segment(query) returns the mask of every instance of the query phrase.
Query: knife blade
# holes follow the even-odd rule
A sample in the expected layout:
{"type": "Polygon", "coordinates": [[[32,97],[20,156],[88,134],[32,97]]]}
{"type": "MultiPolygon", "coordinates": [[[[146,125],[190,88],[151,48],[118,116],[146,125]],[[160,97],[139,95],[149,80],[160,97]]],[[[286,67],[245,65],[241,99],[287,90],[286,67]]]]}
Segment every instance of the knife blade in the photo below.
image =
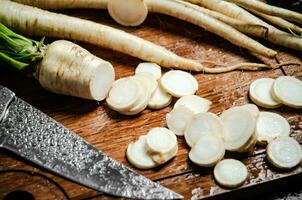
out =
{"type": "Polygon", "coordinates": [[[53,119],[19,98],[7,88],[0,86],[0,147],[16,154],[27,160],[60,176],[101,192],[116,196],[139,199],[180,199],[184,197],[140,175],[114,160],[101,151],[97,149],[53,119]]]}

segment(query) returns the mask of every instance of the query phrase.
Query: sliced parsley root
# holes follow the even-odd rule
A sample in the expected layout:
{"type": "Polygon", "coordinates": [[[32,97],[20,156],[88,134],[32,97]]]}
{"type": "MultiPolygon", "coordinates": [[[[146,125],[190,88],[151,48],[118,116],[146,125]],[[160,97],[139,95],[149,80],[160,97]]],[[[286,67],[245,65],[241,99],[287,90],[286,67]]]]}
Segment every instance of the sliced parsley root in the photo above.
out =
{"type": "Polygon", "coordinates": [[[106,96],[114,80],[115,75],[114,70],[111,64],[93,55],[89,52],[81,47],[71,42],[63,40],[56,41],[48,45],[43,44],[43,39],[39,42],[29,39],[15,33],[0,23],[0,60],[6,63],[10,66],[18,70],[22,71],[26,69],[33,69],[40,84],[44,88],[55,93],[74,96],[88,99],[103,100],[106,96]]]}

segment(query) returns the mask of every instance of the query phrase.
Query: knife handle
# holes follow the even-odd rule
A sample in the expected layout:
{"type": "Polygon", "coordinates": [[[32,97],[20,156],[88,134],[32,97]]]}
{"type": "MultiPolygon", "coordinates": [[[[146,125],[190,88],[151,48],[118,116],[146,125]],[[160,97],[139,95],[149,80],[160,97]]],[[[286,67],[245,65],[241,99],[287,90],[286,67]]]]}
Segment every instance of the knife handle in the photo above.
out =
{"type": "Polygon", "coordinates": [[[7,110],[11,102],[14,98],[15,97],[15,93],[14,93],[7,88],[0,85],[0,124],[5,116],[7,110]]]}

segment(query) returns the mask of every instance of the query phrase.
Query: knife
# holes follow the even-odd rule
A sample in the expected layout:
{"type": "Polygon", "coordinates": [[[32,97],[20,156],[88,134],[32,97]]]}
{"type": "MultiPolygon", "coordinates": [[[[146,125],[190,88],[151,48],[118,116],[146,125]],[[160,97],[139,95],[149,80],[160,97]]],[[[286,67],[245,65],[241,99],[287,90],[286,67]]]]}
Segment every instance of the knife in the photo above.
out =
{"type": "Polygon", "coordinates": [[[180,199],[184,197],[138,174],[114,160],[101,151],[97,149],[53,119],[19,98],[10,90],[0,85],[0,147],[20,156],[25,159],[60,176],[101,192],[116,196],[129,198],[142,199],[180,199]]]}

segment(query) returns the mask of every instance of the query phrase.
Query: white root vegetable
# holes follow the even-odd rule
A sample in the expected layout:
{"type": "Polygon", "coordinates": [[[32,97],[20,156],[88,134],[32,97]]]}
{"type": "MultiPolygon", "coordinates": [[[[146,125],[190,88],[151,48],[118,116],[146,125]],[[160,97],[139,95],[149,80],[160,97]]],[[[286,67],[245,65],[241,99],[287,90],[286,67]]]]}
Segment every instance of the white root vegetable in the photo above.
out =
{"type": "Polygon", "coordinates": [[[237,160],[233,159],[226,159],[221,161],[215,166],[214,171],[214,177],[217,182],[222,186],[229,188],[234,188],[238,187],[244,183],[248,177],[248,171],[246,166],[241,162],[237,160]]]}
{"type": "Polygon", "coordinates": [[[228,151],[235,151],[242,152],[242,149],[246,149],[244,147],[253,139],[255,132],[256,121],[256,117],[250,112],[246,109],[241,107],[233,107],[229,109],[224,111],[221,115],[221,119],[223,123],[224,127],[223,136],[225,142],[225,146],[228,151]]]}
{"type": "Polygon", "coordinates": [[[163,75],[161,79],[160,78],[160,83],[164,90],[165,90],[170,94],[175,97],[180,97],[194,94],[198,89],[198,83],[196,79],[190,73],[178,70],[171,70],[163,75]]]}
{"type": "Polygon", "coordinates": [[[180,107],[181,106],[185,106],[193,112],[194,114],[203,113],[207,112],[212,104],[212,102],[204,98],[200,97],[196,95],[186,95],[188,96],[184,96],[177,100],[174,106],[174,108],[180,107]]]}
{"type": "Polygon", "coordinates": [[[55,93],[75,96],[85,98],[87,99],[102,100],[106,97],[115,77],[114,70],[111,64],[91,54],[90,52],[71,42],[63,40],[59,40],[54,42],[47,46],[44,56],[41,62],[38,64],[37,77],[42,87],[55,93]]]}
{"type": "Polygon", "coordinates": [[[175,108],[169,113],[166,116],[167,125],[169,129],[177,135],[179,136],[183,136],[186,128],[188,124],[192,121],[194,114],[193,112],[186,107],[184,106],[180,106],[176,108],[175,108]]]}
{"type": "Polygon", "coordinates": [[[77,1],[71,0],[13,0],[13,1],[24,4],[29,5],[40,8],[45,9],[49,9],[53,10],[60,9],[66,9],[81,8],[100,9],[107,9],[108,0],[75,0],[77,1]]]}
{"type": "Polygon", "coordinates": [[[290,137],[282,136],[284,137],[279,137],[269,143],[267,147],[267,157],[271,164],[278,168],[285,169],[289,169],[294,167],[301,163],[302,155],[302,150],[300,144],[294,139],[290,137]]]}
{"type": "MultiPolygon", "coordinates": [[[[60,14],[53,13],[39,9],[9,1],[0,1],[0,22],[18,31],[31,35],[46,35],[54,37],[63,37],[67,39],[78,40],[97,45],[114,50],[148,61],[156,63],[164,67],[186,70],[201,71],[208,73],[221,73],[231,71],[239,68],[243,66],[259,67],[268,67],[266,64],[245,63],[229,66],[206,67],[196,61],[178,56],[170,51],[164,48],[120,30],[86,20],[81,19],[60,14]],[[77,27],[83,27],[80,29],[77,27]]],[[[24,2],[30,4],[33,2],[24,2]]]]}
{"type": "Polygon", "coordinates": [[[228,25],[207,15],[206,15],[199,11],[187,5],[187,3],[182,1],[176,0],[146,0],[148,7],[149,11],[168,15],[184,20],[201,27],[226,39],[235,45],[239,46],[268,57],[274,57],[276,54],[276,52],[266,47],[254,40],[250,38],[228,25]]]}
{"type": "Polygon", "coordinates": [[[135,75],[134,78],[136,78],[141,82],[142,82],[143,85],[145,85],[150,94],[150,96],[152,95],[158,86],[158,83],[156,79],[152,74],[146,72],[142,72],[140,73],[135,75]]]}
{"type": "Polygon", "coordinates": [[[137,168],[142,169],[148,169],[156,167],[157,165],[151,158],[146,147],[146,136],[140,136],[138,140],[129,144],[127,148],[126,155],[128,160],[131,164],[137,168]]]}
{"type": "MultiPolygon", "coordinates": [[[[237,150],[237,152],[241,153],[250,151],[251,150],[252,150],[257,142],[257,133],[255,133],[249,140],[246,144],[237,150]]],[[[257,119],[258,122],[258,117],[260,112],[257,106],[253,104],[247,104],[239,107],[247,110],[257,119]]]]}
{"type": "Polygon", "coordinates": [[[196,142],[198,141],[201,136],[209,134],[218,137],[222,138],[224,134],[223,133],[223,124],[220,118],[214,114],[212,113],[200,113],[196,115],[195,115],[192,121],[188,125],[185,130],[185,134],[184,134],[186,142],[190,147],[193,147],[196,142]]]}
{"type": "Polygon", "coordinates": [[[254,134],[253,135],[246,144],[237,150],[236,152],[241,153],[243,153],[248,152],[253,150],[257,142],[257,136],[258,135],[254,134]]]}
{"type": "MultiPolygon", "coordinates": [[[[132,106],[132,107],[125,111],[120,111],[121,114],[130,115],[135,115],[143,111],[147,106],[151,96],[150,89],[149,91],[148,86],[144,81],[137,79],[139,83],[139,88],[140,92],[139,93],[140,95],[138,99],[132,106]]],[[[136,77],[130,77],[134,79],[136,77]]]]}
{"type": "Polygon", "coordinates": [[[265,145],[277,137],[282,136],[289,136],[290,134],[290,126],[288,122],[285,118],[278,114],[269,112],[260,112],[259,117],[258,117],[256,126],[257,142],[258,144],[265,145]]]}
{"type": "Polygon", "coordinates": [[[267,21],[282,28],[287,31],[291,31],[299,35],[302,35],[302,28],[301,28],[295,24],[287,21],[279,17],[269,15],[256,11],[252,9],[250,9],[248,10],[254,13],[267,21]]]}
{"type": "Polygon", "coordinates": [[[78,1],[70,0],[13,0],[13,1],[28,5],[45,9],[55,10],[58,9],[83,8],[98,9],[108,9],[109,13],[114,20],[119,23],[126,26],[133,26],[140,25],[144,21],[147,16],[148,12],[147,6],[144,1],[140,0],[131,0],[127,1],[119,0],[76,0],[78,1]]]}
{"type": "MultiPolygon", "coordinates": [[[[242,153],[250,151],[252,151],[257,142],[258,137],[256,130],[253,135],[250,138],[247,143],[240,148],[238,149],[237,150],[236,152],[242,153]]],[[[257,124],[259,116],[260,111],[259,110],[257,106],[253,104],[245,104],[247,105],[239,106],[239,108],[247,109],[246,110],[248,111],[253,115],[256,120],[256,124],[257,124]]]]}
{"type": "Polygon", "coordinates": [[[259,110],[257,106],[254,104],[245,104],[247,105],[243,105],[240,107],[247,109],[248,110],[257,118],[259,114],[259,110]]]}
{"type": "Polygon", "coordinates": [[[149,104],[150,100],[158,86],[158,84],[155,78],[152,74],[146,72],[142,72],[133,76],[117,80],[113,85],[106,100],[109,107],[114,110],[122,114],[127,115],[135,115],[143,111],[149,104]]]}
{"type": "Polygon", "coordinates": [[[151,97],[156,89],[158,85],[156,80],[154,76],[149,73],[144,72],[125,78],[119,80],[114,83],[112,89],[111,89],[107,98],[107,102],[110,108],[119,112],[125,115],[135,115],[143,111],[148,105],[151,97]]]}
{"type": "Polygon", "coordinates": [[[249,95],[252,101],[259,106],[261,106],[267,108],[276,108],[281,106],[281,103],[280,103],[274,99],[271,92],[274,84],[275,80],[271,78],[262,78],[260,79],[254,80],[250,86],[249,91],[249,95]]]}
{"type": "Polygon", "coordinates": [[[279,76],[275,81],[272,90],[272,95],[276,101],[277,101],[286,105],[290,107],[301,109],[302,107],[302,81],[296,78],[288,76],[279,76]]]}
{"type": "Polygon", "coordinates": [[[250,1],[242,0],[227,0],[227,1],[235,3],[245,8],[250,8],[263,13],[275,16],[279,16],[279,17],[293,21],[302,24],[302,14],[292,11],[282,8],[266,4],[266,3],[256,0],[248,0],[250,1]]]}
{"type": "Polygon", "coordinates": [[[42,87],[55,93],[67,95],[100,101],[105,98],[115,78],[114,68],[110,63],[99,58],[93,55],[89,52],[78,45],[68,41],[62,40],[56,41],[48,45],[44,45],[44,38],[39,41],[36,41],[25,37],[14,32],[1,23],[0,24],[0,38],[1,36],[0,60],[8,66],[16,70],[25,72],[34,73],[35,77],[39,82],[42,87]]]}
{"type": "Polygon", "coordinates": [[[155,63],[141,63],[136,67],[135,74],[144,73],[150,73],[157,79],[155,80],[159,80],[161,77],[162,76],[161,67],[155,63]]]}
{"type": "Polygon", "coordinates": [[[128,77],[129,78],[123,78],[116,81],[115,82],[112,87],[106,99],[107,104],[110,108],[119,112],[123,111],[127,111],[133,107],[140,99],[139,99],[141,95],[142,90],[140,87],[139,82],[135,81],[135,79],[132,79],[128,77]]]}
{"type": "MultiPolygon", "coordinates": [[[[255,130],[255,132],[245,145],[244,145],[235,152],[237,152],[242,153],[252,151],[257,142],[258,136],[257,138],[257,133],[255,130]]],[[[257,123],[260,111],[259,110],[257,106],[253,104],[247,104],[239,107],[247,110],[254,116],[256,120],[256,125],[257,123]]]]}
{"type": "Polygon", "coordinates": [[[164,154],[168,154],[172,151],[173,152],[175,148],[175,144],[177,144],[177,139],[174,133],[168,129],[167,128],[163,128],[159,127],[158,128],[154,128],[152,129],[147,133],[146,144],[149,150],[150,151],[154,153],[164,154]]]}
{"type": "Polygon", "coordinates": [[[245,10],[236,5],[235,4],[224,1],[218,0],[185,0],[187,1],[198,4],[207,8],[224,14],[230,17],[241,20],[247,23],[257,24],[268,28],[267,36],[265,39],[275,44],[282,46],[300,51],[302,51],[302,39],[297,37],[295,37],[290,34],[283,31],[281,31],[270,25],[245,10]]]}
{"type": "Polygon", "coordinates": [[[166,163],[168,161],[174,157],[175,157],[178,151],[178,146],[176,142],[172,150],[166,153],[162,153],[149,151],[150,156],[154,162],[156,162],[158,165],[166,163]]]}
{"type": "Polygon", "coordinates": [[[243,33],[249,35],[263,38],[266,37],[268,29],[264,26],[256,24],[243,22],[243,21],[230,17],[219,12],[218,12],[202,7],[186,2],[182,2],[187,5],[186,6],[196,9],[196,10],[216,19],[228,25],[229,25],[243,33]]]}
{"type": "Polygon", "coordinates": [[[176,137],[172,132],[167,129],[163,128],[155,128],[151,129],[147,135],[140,136],[137,141],[133,142],[128,145],[126,155],[129,162],[136,167],[140,169],[148,169],[156,167],[159,165],[163,164],[171,159],[176,155],[178,151],[178,147],[176,137]],[[154,143],[157,136],[159,140],[164,139],[160,144],[154,143]],[[151,144],[151,149],[149,145],[149,144],[151,144]],[[156,132],[156,134],[153,133],[156,132]]]}
{"type": "MultiPolygon", "coordinates": [[[[104,37],[97,37],[97,39],[91,39],[91,35],[84,34],[86,37],[74,37],[77,35],[83,36],[82,32],[77,30],[76,27],[68,29],[64,29],[63,27],[56,25],[54,28],[64,31],[59,34],[53,33],[52,29],[41,27],[47,33],[52,36],[59,37],[62,35],[70,39],[78,39],[90,43],[95,44],[131,55],[147,61],[154,62],[164,67],[171,68],[194,71],[202,71],[206,73],[222,73],[232,71],[244,67],[252,67],[257,69],[262,68],[270,68],[272,67],[265,64],[251,63],[241,63],[233,65],[228,65],[214,64],[215,68],[211,67],[207,67],[193,60],[183,58],[163,48],[153,48],[157,45],[152,45],[145,41],[139,40],[135,37],[130,38],[125,35],[123,36],[119,33],[112,34],[112,30],[108,31],[102,30],[103,34],[98,34],[104,37]],[[132,43],[131,47],[128,43],[132,43]],[[152,48],[154,52],[150,52],[152,48]],[[118,47],[117,43],[121,44],[118,47]],[[109,40],[110,37],[114,39],[109,40]]],[[[184,2],[178,1],[180,2],[171,2],[179,4],[178,13],[172,11],[176,8],[171,7],[167,10],[166,14],[173,16],[183,16],[178,18],[186,20],[193,22],[202,20],[211,27],[206,30],[213,29],[212,32],[219,33],[222,37],[226,37],[230,38],[234,44],[238,44],[250,50],[269,57],[274,57],[277,52],[262,45],[256,41],[249,38],[235,29],[209,16],[205,15],[205,19],[201,18],[196,18],[194,15],[189,17],[185,17],[179,9],[187,9],[187,5],[180,5],[184,2]]],[[[94,26],[88,25],[90,28],[89,32],[100,32],[101,27],[94,24],[94,26]]],[[[166,10],[164,9],[160,9],[160,5],[154,6],[160,14],[166,10]]],[[[25,3],[37,5],[40,3],[33,3],[25,0],[25,3]]],[[[103,1],[100,5],[96,5],[96,8],[103,8],[103,1]]],[[[17,19],[9,17],[8,21],[12,21],[17,19]]],[[[37,34],[42,34],[38,31],[34,31],[28,30],[37,34]]],[[[190,15],[191,14],[190,10],[184,14],[190,15]]],[[[17,27],[21,25],[18,23],[13,23],[17,27]]],[[[204,27],[204,23],[200,26],[204,27]]],[[[24,31],[26,29],[19,29],[24,31]]],[[[29,20],[35,20],[34,18],[29,20]]],[[[157,4],[159,1],[154,4],[157,4]]]]}
{"type": "Polygon", "coordinates": [[[146,4],[144,0],[126,0],[128,1],[122,0],[109,0],[107,5],[108,11],[111,17],[120,24],[124,25],[125,26],[136,26],[142,24],[146,18],[148,14],[148,9],[146,4]]]}
{"type": "Polygon", "coordinates": [[[168,106],[171,102],[172,100],[172,96],[168,93],[159,85],[158,86],[155,91],[152,95],[149,101],[148,106],[149,108],[154,109],[161,109],[168,106]]]}
{"type": "MultiPolygon", "coordinates": [[[[172,16],[194,24],[201,27],[222,37],[228,40],[234,44],[258,53],[265,56],[272,57],[276,55],[276,52],[266,47],[254,40],[250,38],[228,25],[222,22],[200,12],[190,6],[186,5],[186,2],[181,1],[177,0],[145,0],[145,4],[146,3],[150,12],[155,12],[164,14],[172,16]]],[[[205,68],[201,70],[205,70],[212,71],[215,73],[223,72],[233,70],[239,68],[243,66],[248,65],[252,67],[268,67],[264,65],[255,65],[255,63],[244,63],[237,66],[232,66],[220,67],[217,69],[205,68]]],[[[23,0],[27,3],[32,4],[27,0],[23,0]]],[[[97,4],[96,7],[100,7],[97,4]]],[[[136,1],[132,0],[130,1],[136,1]]]]}
{"type": "MultiPolygon", "coordinates": [[[[58,14],[46,11],[36,8],[9,1],[0,1],[0,22],[15,30],[28,34],[28,35],[62,37],[67,39],[78,40],[118,51],[147,61],[154,62],[164,67],[177,68],[185,70],[189,70],[211,72],[217,73],[217,69],[205,68],[198,62],[178,56],[164,48],[123,31],[90,21],[68,16],[62,14],[58,14]]],[[[229,70],[230,69],[221,68],[220,72],[229,70]]]]}
{"type": "Polygon", "coordinates": [[[211,167],[213,166],[223,158],[225,153],[225,149],[224,144],[222,138],[217,137],[213,135],[207,134],[202,136],[201,136],[191,149],[189,153],[189,157],[192,162],[202,167],[211,167]]]}

